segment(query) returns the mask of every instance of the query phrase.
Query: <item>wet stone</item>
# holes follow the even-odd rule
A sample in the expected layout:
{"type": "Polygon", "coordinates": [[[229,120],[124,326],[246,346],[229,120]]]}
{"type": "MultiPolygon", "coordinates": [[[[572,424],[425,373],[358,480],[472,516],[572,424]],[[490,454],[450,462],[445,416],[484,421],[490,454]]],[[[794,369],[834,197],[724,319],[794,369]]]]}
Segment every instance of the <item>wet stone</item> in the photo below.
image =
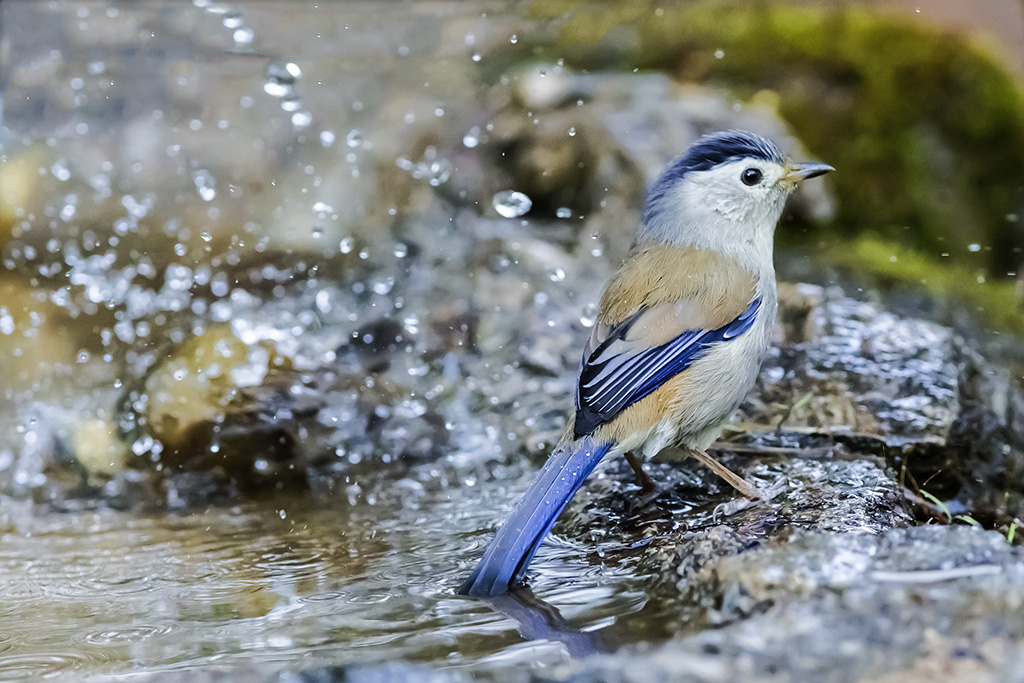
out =
{"type": "MultiPolygon", "coordinates": [[[[730,442],[742,451],[768,450],[779,453],[821,452],[840,444],[850,452],[879,456],[899,472],[900,481],[917,495],[935,496],[952,504],[954,513],[968,512],[988,525],[1005,529],[1024,509],[1024,489],[1019,474],[1024,471],[1024,440],[1017,425],[1024,423],[1024,386],[1011,370],[1014,364],[991,345],[989,349],[934,322],[897,315],[877,303],[859,301],[845,295],[841,289],[802,285],[780,285],[781,338],[765,363],[755,390],[733,419],[730,442]]],[[[925,513],[922,522],[936,515],[937,509],[925,513]]]]}
{"type": "Polygon", "coordinates": [[[952,330],[931,322],[900,317],[872,303],[854,300],[837,288],[825,289],[808,284],[780,288],[784,340],[763,367],[758,389],[743,410],[742,429],[758,434],[757,441],[763,445],[787,446],[797,435],[818,434],[875,440],[890,448],[929,444],[946,445],[960,408],[958,388],[959,370],[952,330]]]}
{"type": "MultiPolygon", "coordinates": [[[[567,667],[554,679],[644,681],[677,680],[728,681],[737,679],[779,681],[931,680],[924,675],[929,669],[942,671],[945,680],[1012,680],[1024,654],[1018,640],[1024,632],[1024,567],[1020,549],[1010,547],[999,534],[970,527],[928,526],[891,530],[879,535],[796,531],[785,544],[731,554],[704,571],[714,589],[705,601],[709,624],[718,628],[676,638],[644,655],[597,659],[567,667]],[[876,678],[886,672],[891,678],[876,678]]],[[[736,545],[725,532],[716,541],[720,547],[736,545]]]]}

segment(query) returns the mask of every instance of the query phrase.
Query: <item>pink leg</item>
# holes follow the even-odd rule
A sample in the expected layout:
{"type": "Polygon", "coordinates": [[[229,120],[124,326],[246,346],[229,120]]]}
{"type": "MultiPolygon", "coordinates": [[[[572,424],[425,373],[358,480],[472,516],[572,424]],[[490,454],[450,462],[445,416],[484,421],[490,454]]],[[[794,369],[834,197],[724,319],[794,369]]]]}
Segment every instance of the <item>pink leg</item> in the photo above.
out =
{"type": "Polygon", "coordinates": [[[700,462],[707,467],[732,486],[741,494],[751,500],[756,500],[762,498],[757,488],[724,466],[705,452],[700,450],[690,450],[689,453],[700,462]]]}

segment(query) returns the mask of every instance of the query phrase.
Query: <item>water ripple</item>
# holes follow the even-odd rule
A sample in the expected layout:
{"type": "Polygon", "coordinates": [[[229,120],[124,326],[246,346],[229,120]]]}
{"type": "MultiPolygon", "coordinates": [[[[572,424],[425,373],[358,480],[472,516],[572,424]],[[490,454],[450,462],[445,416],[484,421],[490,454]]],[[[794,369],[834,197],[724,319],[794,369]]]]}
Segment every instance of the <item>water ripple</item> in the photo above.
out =
{"type": "Polygon", "coordinates": [[[92,645],[106,646],[115,645],[123,645],[142,641],[146,639],[171,633],[182,627],[174,624],[149,625],[145,624],[135,624],[130,626],[114,626],[84,633],[77,640],[92,645]]]}
{"type": "Polygon", "coordinates": [[[33,680],[39,677],[50,675],[65,670],[81,666],[85,662],[84,658],[73,654],[59,653],[36,653],[34,654],[10,655],[0,655],[0,681],[33,680]]]}

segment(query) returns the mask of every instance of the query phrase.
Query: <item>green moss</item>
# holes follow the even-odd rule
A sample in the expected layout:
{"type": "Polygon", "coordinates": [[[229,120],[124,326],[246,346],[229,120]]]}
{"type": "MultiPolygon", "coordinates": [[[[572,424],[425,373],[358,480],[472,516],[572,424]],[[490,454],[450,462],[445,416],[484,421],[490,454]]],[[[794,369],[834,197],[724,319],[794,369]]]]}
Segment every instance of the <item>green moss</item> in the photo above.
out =
{"type": "Polygon", "coordinates": [[[957,252],[972,242],[992,247],[989,265],[995,273],[1018,269],[1024,237],[1022,224],[1006,220],[1024,206],[1024,98],[1018,83],[989,54],[959,35],[846,6],[824,9],[767,2],[697,0],[667,7],[659,3],[587,3],[553,0],[535,3],[534,16],[563,19],[556,55],[577,68],[609,66],[666,70],[682,80],[724,85],[743,100],[766,88],[778,92],[779,112],[812,152],[838,169],[830,179],[841,198],[836,227],[845,234],[866,229],[928,249],[957,252]]]}
{"type": "Polygon", "coordinates": [[[979,278],[978,270],[952,263],[947,258],[932,258],[889,240],[865,235],[846,243],[835,245],[829,250],[825,258],[837,265],[849,267],[860,276],[865,276],[872,280],[923,288],[939,300],[948,300],[966,307],[995,329],[1012,332],[1024,337],[1024,308],[1012,281],[979,278]]]}

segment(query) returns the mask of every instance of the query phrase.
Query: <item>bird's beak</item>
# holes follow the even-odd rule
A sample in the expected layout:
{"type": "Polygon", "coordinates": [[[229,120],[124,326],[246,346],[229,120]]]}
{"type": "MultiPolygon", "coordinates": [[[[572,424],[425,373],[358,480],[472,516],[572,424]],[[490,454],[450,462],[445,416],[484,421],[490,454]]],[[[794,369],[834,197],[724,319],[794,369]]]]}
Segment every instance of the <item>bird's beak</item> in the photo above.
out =
{"type": "Polygon", "coordinates": [[[783,176],[783,180],[795,186],[795,185],[804,180],[820,176],[836,169],[826,164],[814,162],[793,165],[787,174],[783,176]]]}

